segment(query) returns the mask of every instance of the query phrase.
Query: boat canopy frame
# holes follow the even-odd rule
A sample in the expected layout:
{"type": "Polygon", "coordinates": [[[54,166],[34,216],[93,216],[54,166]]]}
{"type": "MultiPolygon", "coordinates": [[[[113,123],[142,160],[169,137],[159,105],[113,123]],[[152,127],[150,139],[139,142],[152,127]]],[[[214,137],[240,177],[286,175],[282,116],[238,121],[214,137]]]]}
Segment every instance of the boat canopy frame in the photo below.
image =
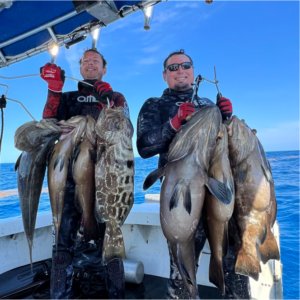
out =
{"type": "Polygon", "coordinates": [[[0,26],[3,30],[0,34],[0,69],[43,52],[48,51],[55,45],[59,47],[70,45],[85,39],[87,35],[97,28],[105,27],[109,24],[119,20],[139,10],[143,10],[157,4],[163,0],[153,1],[154,0],[131,1],[58,1],[41,2],[46,6],[41,8],[41,3],[34,1],[30,2],[20,1],[12,1],[11,5],[1,9],[1,3],[5,0],[0,0],[0,26]],[[36,24],[32,24],[35,20],[30,19],[30,15],[26,17],[23,15],[31,11],[40,14],[36,24]],[[18,24],[12,20],[19,20],[18,24]],[[49,20],[43,23],[44,19],[49,20]]]}

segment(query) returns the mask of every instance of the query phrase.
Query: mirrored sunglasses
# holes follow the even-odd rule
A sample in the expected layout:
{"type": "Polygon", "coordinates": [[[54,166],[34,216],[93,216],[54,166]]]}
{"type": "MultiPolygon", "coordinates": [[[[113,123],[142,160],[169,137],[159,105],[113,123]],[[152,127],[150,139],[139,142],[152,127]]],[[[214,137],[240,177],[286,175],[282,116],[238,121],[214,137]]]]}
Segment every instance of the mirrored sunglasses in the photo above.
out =
{"type": "Polygon", "coordinates": [[[168,66],[163,70],[166,71],[167,69],[172,72],[175,71],[177,71],[179,68],[180,65],[183,70],[189,69],[194,66],[193,65],[192,62],[183,62],[185,63],[177,64],[172,64],[168,66]]]}

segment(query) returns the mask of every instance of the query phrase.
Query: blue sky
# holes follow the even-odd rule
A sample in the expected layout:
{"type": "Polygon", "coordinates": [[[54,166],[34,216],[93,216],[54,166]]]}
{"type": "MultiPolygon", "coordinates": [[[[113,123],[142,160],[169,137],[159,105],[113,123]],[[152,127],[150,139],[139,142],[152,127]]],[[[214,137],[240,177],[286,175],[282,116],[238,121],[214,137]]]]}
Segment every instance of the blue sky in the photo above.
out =
{"type": "MultiPolygon", "coordinates": [[[[183,49],[194,59],[195,73],[212,80],[214,76],[213,67],[216,66],[220,90],[223,96],[230,98],[233,104],[234,113],[251,127],[257,129],[257,134],[266,151],[299,150],[299,1],[215,1],[209,6],[203,1],[168,1],[156,5],[150,31],[143,30],[143,13],[139,11],[102,29],[97,49],[103,53],[108,62],[108,72],[103,80],[110,83],[114,90],[124,94],[129,104],[131,117],[135,130],[138,113],[144,102],[151,96],[159,97],[167,86],[162,77],[162,64],[165,58],[175,50],[183,49]]],[[[15,80],[0,80],[0,83],[9,85],[8,97],[22,102],[36,119],[41,119],[47,93],[47,84],[37,76],[15,80]]],[[[15,162],[20,152],[14,148],[14,133],[18,127],[31,120],[18,104],[10,102],[4,112],[4,137],[0,159],[1,163],[15,162]]],[[[75,45],[69,49],[61,48],[56,63],[66,71],[66,75],[80,79],[78,62],[84,49],[91,46],[91,39],[89,36],[85,41],[75,45]]],[[[38,73],[40,67],[50,60],[49,53],[44,53],[0,70],[0,76],[14,76],[38,73]]],[[[199,87],[199,95],[215,101],[216,89],[214,85],[204,82],[199,87]]],[[[77,83],[66,79],[64,91],[76,90],[77,83]]],[[[134,135],[135,156],[138,156],[135,145],[136,140],[134,135]]],[[[6,90],[0,86],[0,95],[6,90]]]]}

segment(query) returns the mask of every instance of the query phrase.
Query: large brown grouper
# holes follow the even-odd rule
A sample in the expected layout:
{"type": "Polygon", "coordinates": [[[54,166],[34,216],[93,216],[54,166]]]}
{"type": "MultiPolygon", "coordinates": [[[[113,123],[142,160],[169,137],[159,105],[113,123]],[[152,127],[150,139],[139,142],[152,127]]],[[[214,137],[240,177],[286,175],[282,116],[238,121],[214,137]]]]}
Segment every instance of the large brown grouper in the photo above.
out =
{"type": "Polygon", "coordinates": [[[148,188],[160,177],[165,176],[162,186],[160,196],[160,217],[162,229],[165,236],[171,245],[172,252],[176,263],[182,278],[189,293],[191,298],[198,298],[198,293],[196,279],[195,244],[195,232],[201,216],[203,204],[207,187],[214,196],[225,205],[231,204],[233,197],[233,192],[230,178],[221,178],[222,182],[208,176],[209,164],[214,155],[218,139],[223,137],[222,120],[220,112],[217,107],[211,106],[202,109],[195,113],[186,125],[181,127],[170,146],[168,154],[168,164],[164,167],[154,171],[148,175],[144,183],[144,189],[148,188]]]}
{"type": "Polygon", "coordinates": [[[61,134],[60,128],[53,123],[52,120],[42,120],[39,122],[33,121],[26,123],[19,128],[17,130],[15,134],[15,147],[19,150],[23,151],[16,163],[15,170],[18,170],[18,190],[24,228],[25,233],[29,247],[31,265],[32,267],[32,250],[35,226],[38,209],[39,201],[46,169],[47,156],[53,147],[55,142],[61,134]]]}
{"type": "Polygon", "coordinates": [[[97,135],[97,161],[95,169],[96,187],[96,194],[95,213],[97,220],[101,223],[106,222],[106,227],[103,248],[103,259],[105,265],[115,258],[125,259],[125,250],[121,227],[130,211],[134,201],[134,196],[133,192],[134,186],[134,156],[132,146],[133,127],[130,121],[124,112],[122,107],[111,109],[103,109],[100,114],[95,128],[97,135]]]}
{"type": "Polygon", "coordinates": [[[211,160],[208,172],[208,176],[213,178],[229,186],[232,195],[231,202],[228,204],[221,203],[212,193],[207,192],[205,196],[204,209],[204,216],[203,220],[205,232],[209,242],[211,253],[209,268],[209,280],[218,287],[223,294],[225,294],[225,285],[223,267],[223,257],[226,255],[228,247],[228,222],[232,215],[234,207],[234,183],[229,161],[228,156],[228,141],[227,132],[225,127],[223,124],[223,138],[217,141],[217,145],[215,153],[211,160]]]}
{"type": "Polygon", "coordinates": [[[270,165],[267,160],[263,149],[258,139],[255,134],[245,123],[234,116],[231,121],[226,121],[229,141],[229,156],[233,174],[235,181],[236,192],[235,205],[233,216],[233,220],[236,227],[237,234],[232,233],[236,243],[237,258],[235,268],[236,273],[252,277],[253,279],[258,280],[260,269],[261,271],[257,250],[258,246],[261,245],[260,250],[262,255],[262,259],[265,263],[269,258],[279,259],[279,253],[276,241],[270,229],[274,222],[276,217],[276,203],[273,180],[270,165]]]}
{"type": "Polygon", "coordinates": [[[76,149],[74,156],[73,169],[73,176],[75,184],[75,202],[79,207],[83,214],[83,232],[85,241],[88,242],[91,240],[97,240],[99,236],[97,222],[94,214],[95,198],[95,165],[96,161],[95,134],[95,121],[89,114],[87,117],[88,122],[87,123],[85,135],[82,142],[80,144],[76,149]]]}
{"type": "Polygon", "coordinates": [[[48,185],[52,212],[56,238],[56,248],[57,246],[59,229],[60,227],[62,215],[68,173],[70,160],[74,149],[80,142],[85,130],[87,120],[85,116],[75,116],[66,121],[61,121],[56,124],[62,129],[62,134],[58,142],[55,146],[51,154],[50,161],[48,168],[48,185]]]}

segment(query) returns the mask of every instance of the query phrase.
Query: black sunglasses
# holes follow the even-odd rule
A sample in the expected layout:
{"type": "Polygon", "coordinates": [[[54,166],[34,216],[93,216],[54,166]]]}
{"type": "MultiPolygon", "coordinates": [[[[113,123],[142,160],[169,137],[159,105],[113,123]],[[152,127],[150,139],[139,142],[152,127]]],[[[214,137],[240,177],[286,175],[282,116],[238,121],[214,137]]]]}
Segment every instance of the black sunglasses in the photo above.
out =
{"type": "Polygon", "coordinates": [[[168,66],[163,70],[166,71],[167,69],[172,72],[175,71],[176,71],[180,68],[178,67],[181,66],[183,70],[190,69],[192,66],[193,68],[193,66],[192,62],[183,62],[185,63],[177,64],[172,64],[168,66]]]}

